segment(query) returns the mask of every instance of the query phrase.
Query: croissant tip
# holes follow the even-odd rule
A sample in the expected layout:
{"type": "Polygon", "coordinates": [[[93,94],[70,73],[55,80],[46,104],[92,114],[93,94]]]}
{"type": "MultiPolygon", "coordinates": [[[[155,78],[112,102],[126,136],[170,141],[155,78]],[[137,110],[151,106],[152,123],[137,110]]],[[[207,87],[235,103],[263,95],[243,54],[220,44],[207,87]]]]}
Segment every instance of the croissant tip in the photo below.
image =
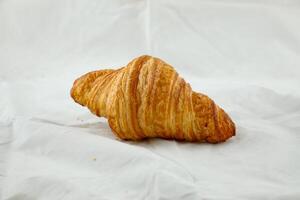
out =
{"type": "Polygon", "coordinates": [[[209,143],[219,143],[224,142],[232,137],[236,135],[236,128],[235,124],[225,111],[223,109],[219,108],[218,115],[219,116],[216,125],[216,133],[206,138],[206,141],[209,143]]]}
{"type": "MultiPolygon", "coordinates": [[[[76,80],[77,81],[76,79],[73,83],[72,87],[70,91],[70,96],[71,96],[74,101],[75,99],[75,95],[74,94],[75,86],[74,88],[75,84],[76,80]]],[[[75,100],[75,102],[76,102],[76,101],[75,100]]]]}
{"type": "Polygon", "coordinates": [[[70,91],[70,95],[73,100],[77,103],[83,106],[84,106],[84,105],[82,101],[82,88],[79,87],[80,79],[81,81],[83,76],[84,77],[86,74],[82,76],[76,79],[73,83],[72,87],[70,91]]]}

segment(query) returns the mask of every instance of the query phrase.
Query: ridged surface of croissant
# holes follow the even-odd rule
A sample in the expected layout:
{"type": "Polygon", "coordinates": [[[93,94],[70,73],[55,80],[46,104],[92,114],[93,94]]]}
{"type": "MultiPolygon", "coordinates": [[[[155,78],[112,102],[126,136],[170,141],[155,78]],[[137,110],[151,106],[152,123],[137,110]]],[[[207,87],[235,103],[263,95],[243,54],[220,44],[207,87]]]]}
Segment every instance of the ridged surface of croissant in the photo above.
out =
{"type": "Polygon", "coordinates": [[[235,134],[235,126],[230,117],[207,96],[193,91],[188,83],[185,82],[172,67],[163,61],[157,58],[149,56],[142,56],[133,60],[125,67],[115,70],[104,70],[94,71],[86,74],[76,80],[71,91],[72,98],[78,103],[89,108],[91,112],[98,116],[107,118],[112,131],[121,139],[140,140],[146,138],[150,138],[157,137],[169,139],[215,143],[224,141],[235,134]]]}

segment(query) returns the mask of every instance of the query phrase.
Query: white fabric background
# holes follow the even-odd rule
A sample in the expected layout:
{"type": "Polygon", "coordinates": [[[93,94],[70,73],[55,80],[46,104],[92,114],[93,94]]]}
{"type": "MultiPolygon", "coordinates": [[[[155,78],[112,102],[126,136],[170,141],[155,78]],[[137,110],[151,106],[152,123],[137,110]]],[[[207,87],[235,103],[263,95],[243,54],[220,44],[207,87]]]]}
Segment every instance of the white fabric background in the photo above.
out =
{"type": "Polygon", "coordinates": [[[207,0],[115,0],[111,1],[31,0],[1,0],[0,6],[0,198],[12,200],[53,199],[212,199],[300,199],[300,40],[300,2],[296,0],[207,0]],[[237,135],[225,143],[216,145],[187,143],[155,139],[136,143],[116,140],[104,119],[96,118],[86,109],[73,102],[69,95],[69,91],[75,78],[91,70],[124,66],[133,58],[143,54],[148,54],[159,57],[171,64],[192,85],[193,89],[207,94],[229,113],[237,124],[237,135]]]}

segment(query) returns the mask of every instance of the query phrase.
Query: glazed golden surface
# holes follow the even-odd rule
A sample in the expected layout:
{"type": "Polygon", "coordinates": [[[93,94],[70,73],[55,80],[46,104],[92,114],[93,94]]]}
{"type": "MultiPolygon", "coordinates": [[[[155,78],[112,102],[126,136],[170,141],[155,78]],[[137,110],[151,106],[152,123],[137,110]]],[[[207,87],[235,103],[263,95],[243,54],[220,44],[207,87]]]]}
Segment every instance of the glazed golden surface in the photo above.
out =
{"type": "Polygon", "coordinates": [[[109,125],[114,133],[121,139],[140,140],[146,138],[151,138],[156,137],[170,139],[216,143],[221,142],[226,140],[235,134],[235,126],[229,116],[208,97],[206,95],[192,91],[191,86],[182,79],[172,66],[157,58],[149,56],[141,56],[131,61],[128,65],[117,70],[102,70],[90,72],[82,76],[75,81],[71,91],[72,98],[78,103],[89,108],[91,112],[98,116],[107,118],[109,125]]]}

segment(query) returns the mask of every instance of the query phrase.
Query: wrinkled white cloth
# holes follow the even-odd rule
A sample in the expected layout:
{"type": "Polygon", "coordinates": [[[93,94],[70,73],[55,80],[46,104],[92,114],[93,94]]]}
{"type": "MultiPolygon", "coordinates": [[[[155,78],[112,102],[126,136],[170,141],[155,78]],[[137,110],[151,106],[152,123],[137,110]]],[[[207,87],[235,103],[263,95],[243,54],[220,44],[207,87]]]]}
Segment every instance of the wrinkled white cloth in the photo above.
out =
{"type": "Polygon", "coordinates": [[[185,1],[157,0],[71,1],[1,0],[0,6],[0,198],[8,200],[99,199],[246,199],[300,199],[300,25],[300,2],[291,0],[284,1],[216,0],[185,1]],[[74,79],[88,71],[126,65],[132,58],[143,54],[154,55],[173,65],[194,90],[205,93],[228,112],[237,125],[237,135],[224,143],[215,145],[190,143],[153,139],[141,142],[119,141],[112,133],[105,119],[97,118],[85,108],[73,102],[69,94],[74,79]]]}

